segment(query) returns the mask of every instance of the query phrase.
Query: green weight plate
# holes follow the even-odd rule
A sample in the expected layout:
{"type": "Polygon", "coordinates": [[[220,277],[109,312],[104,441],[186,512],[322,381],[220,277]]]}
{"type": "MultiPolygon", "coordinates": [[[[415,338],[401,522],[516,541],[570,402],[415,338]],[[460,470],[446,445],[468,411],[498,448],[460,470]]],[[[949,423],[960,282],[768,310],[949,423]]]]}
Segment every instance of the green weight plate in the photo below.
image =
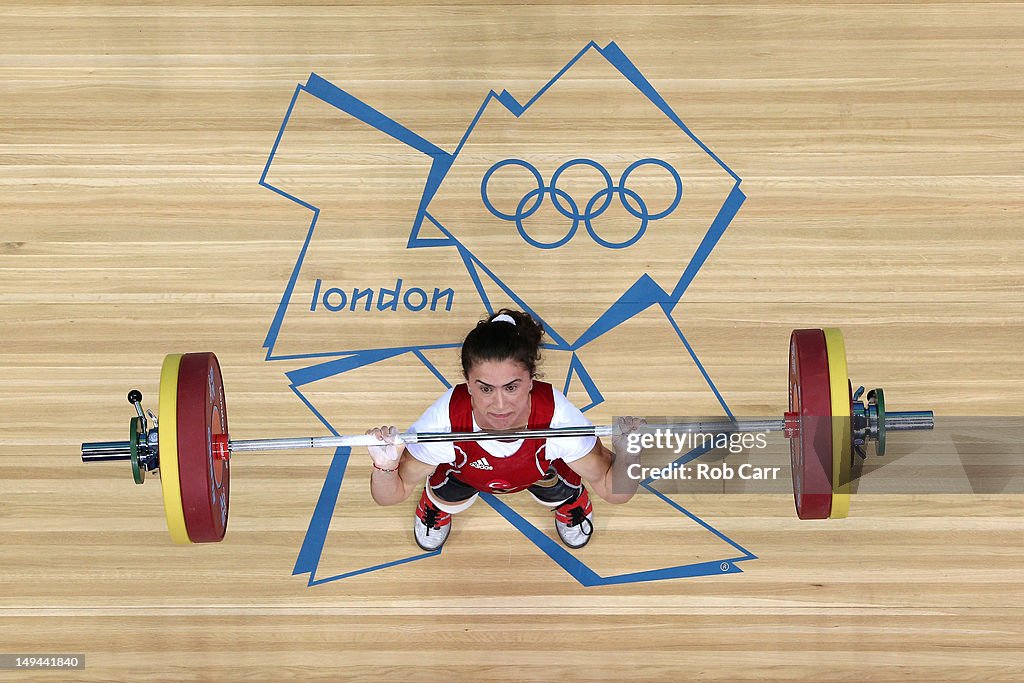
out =
{"type": "Polygon", "coordinates": [[[139,417],[132,417],[130,421],[130,432],[129,436],[132,472],[135,484],[143,484],[145,480],[146,472],[145,468],[140,465],[139,458],[139,443],[141,436],[141,422],[139,417]]]}
{"type": "Polygon", "coordinates": [[[879,457],[885,454],[886,444],[885,413],[885,406],[884,393],[883,389],[877,388],[868,393],[868,399],[869,403],[873,401],[876,405],[878,424],[878,437],[876,445],[876,453],[879,457]]]}

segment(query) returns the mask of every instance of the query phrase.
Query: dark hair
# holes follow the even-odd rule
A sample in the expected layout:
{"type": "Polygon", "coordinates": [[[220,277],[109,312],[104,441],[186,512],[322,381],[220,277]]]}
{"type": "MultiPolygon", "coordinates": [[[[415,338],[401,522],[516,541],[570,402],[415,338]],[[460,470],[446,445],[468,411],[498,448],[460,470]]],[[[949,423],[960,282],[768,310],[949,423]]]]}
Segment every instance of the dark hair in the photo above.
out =
{"type": "Polygon", "coordinates": [[[469,371],[477,362],[512,360],[522,365],[532,377],[537,375],[537,365],[540,360],[540,347],[544,333],[543,325],[525,312],[508,309],[502,309],[479,321],[467,335],[461,348],[461,360],[464,376],[468,378],[469,371]],[[514,325],[507,321],[494,321],[494,318],[503,315],[509,316],[515,321],[514,325]]]}

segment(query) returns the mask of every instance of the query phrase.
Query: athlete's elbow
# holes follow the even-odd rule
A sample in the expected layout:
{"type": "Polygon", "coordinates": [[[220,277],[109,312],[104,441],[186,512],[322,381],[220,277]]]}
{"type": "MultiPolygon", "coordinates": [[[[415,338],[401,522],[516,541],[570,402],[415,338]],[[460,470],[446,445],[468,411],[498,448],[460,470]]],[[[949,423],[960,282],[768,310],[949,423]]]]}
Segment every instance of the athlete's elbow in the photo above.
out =
{"type": "Polygon", "coordinates": [[[614,505],[619,505],[624,504],[630,501],[636,492],[624,493],[607,492],[602,498],[607,502],[614,505]]]}
{"type": "Polygon", "coordinates": [[[386,507],[396,505],[404,501],[408,498],[408,493],[402,496],[402,492],[379,492],[371,489],[371,497],[377,505],[386,507]]]}

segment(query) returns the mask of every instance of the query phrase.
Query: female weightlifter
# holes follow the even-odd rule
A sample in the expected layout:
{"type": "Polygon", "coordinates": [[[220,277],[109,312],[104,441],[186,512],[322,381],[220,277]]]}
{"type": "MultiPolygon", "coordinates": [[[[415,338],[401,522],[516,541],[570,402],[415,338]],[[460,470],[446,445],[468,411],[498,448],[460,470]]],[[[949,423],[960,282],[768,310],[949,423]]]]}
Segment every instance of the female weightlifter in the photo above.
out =
{"type": "MultiPolygon", "coordinates": [[[[380,505],[393,505],[406,500],[421,481],[426,481],[414,518],[415,543],[428,552],[440,548],[450,534],[452,515],[467,509],[482,492],[505,494],[526,490],[540,504],[553,509],[557,534],[566,547],[577,549],[587,545],[593,533],[593,510],[584,481],[603,499],[614,504],[625,503],[634,495],[638,482],[625,476],[626,468],[639,457],[627,454],[625,437],[644,422],[636,418],[618,418],[611,452],[595,436],[582,437],[406,444],[397,439],[398,429],[388,425],[366,431],[379,439],[382,445],[367,447],[373,462],[370,484],[372,498],[380,505]]],[[[551,385],[536,379],[544,326],[524,312],[505,309],[480,321],[466,336],[460,352],[465,381],[444,393],[411,428],[412,432],[510,431],[592,425],[582,413],[551,385]]]]}

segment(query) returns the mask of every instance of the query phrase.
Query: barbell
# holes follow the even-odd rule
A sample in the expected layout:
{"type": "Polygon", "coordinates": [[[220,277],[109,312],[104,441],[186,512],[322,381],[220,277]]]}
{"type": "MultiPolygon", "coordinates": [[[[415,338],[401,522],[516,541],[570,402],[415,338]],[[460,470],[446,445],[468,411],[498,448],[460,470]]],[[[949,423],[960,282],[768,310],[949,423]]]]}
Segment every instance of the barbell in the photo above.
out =
{"type": "MultiPolygon", "coordinates": [[[[159,387],[159,417],[143,411],[141,393],[134,389],[127,395],[137,414],[130,420],[128,441],[82,443],[82,462],[130,461],[135,484],[143,484],[147,473],[157,473],[160,478],[166,519],[173,540],[181,544],[222,541],[228,522],[231,456],[235,453],[379,445],[373,435],[319,436],[230,441],[225,394],[219,362],[214,353],[168,354],[162,365],[159,387]]],[[[869,391],[862,402],[863,386],[855,392],[847,374],[845,343],[840,329],[797,329],[791,334],[789,361],[789,411],[780,419],[748,420],[710,420],[643,426],[645,430],[668,429],[678,433],[782,432],[790,441],[793,487],[796,510],[799,519],[845,518],[848,513],[854,454],[864,459],[869,442],[879,457],[885,453],[887,431],[929,430],[935,425],[932,411],[887,412],[882,388],[869,391]]],[[[407,443],[454,442],[595,436],[612,437],[613,426],[582,426],[528,430],[427,433],[406,432],[399,437],[407,443]]]]}

